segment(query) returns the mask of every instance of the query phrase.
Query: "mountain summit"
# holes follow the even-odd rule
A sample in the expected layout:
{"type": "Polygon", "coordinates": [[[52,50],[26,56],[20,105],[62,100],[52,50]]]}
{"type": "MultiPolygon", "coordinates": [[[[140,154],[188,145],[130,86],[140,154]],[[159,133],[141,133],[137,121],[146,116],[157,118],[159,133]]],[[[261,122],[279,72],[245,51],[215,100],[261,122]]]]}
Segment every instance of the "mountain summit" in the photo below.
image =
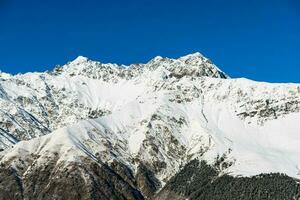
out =
{"type": "Polygon", "coordinates": [[[300,148],[298,144],[300,127],[297,123],[300,119],[300,84],[274,84],[257,82],[245,79],[232,79],[198,52],[177,59],[156,57],[145,64],[134,64],[127,66],[93,61],[81,56],[63,66],[58,66],[52,72],[19,74],[14,76],[7,74],[0,76],[0,199],[174,199],[245,199],[249,198],[288,199],[299,198],[300,188],[298,184],[300,164],[300,148]]]}
{"type": "Polygon", "coordinates": [[[78,57],[70,63],[73,65],[77,65],[88,61],[88,58],[83,56],[78,56],[78,57]]]}

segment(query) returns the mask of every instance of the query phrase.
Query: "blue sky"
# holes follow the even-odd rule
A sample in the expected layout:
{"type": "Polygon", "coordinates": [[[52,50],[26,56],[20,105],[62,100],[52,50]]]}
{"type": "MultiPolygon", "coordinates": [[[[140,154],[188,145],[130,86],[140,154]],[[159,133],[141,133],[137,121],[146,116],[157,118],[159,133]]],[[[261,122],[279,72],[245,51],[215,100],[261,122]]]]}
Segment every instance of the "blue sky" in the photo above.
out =
{"type": "Polygon", "coordinates": [[[300,82],[300,0],[211,0],[207,1],[195,0],[106,0],[0,0],[0,70],[13,73],[32,71],[41,71],[52,69],[55,64],[63,64],[80,55],[104,62],[113,62],[127,64],[147,61],[157,55],[169,57],[178,57],[190,53],[198,51],[208,57],[224,71],[232,77],[245,77],[256,80],[274,82],[300,82]]]}

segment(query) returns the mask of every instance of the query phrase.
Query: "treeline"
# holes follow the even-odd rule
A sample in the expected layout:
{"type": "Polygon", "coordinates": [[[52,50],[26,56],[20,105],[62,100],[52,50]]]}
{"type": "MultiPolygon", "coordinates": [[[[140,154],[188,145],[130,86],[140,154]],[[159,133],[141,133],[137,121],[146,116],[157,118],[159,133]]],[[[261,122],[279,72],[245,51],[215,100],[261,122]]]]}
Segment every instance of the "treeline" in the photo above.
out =
{"type": "Polygon", "coordinates": [[[217,169],[209,165],[204,161],[193,160],[187,165],[175,176],[169,181],[159,195],[167,199],[169,193],[174,195],[174,193],[178,194],[177,199],[206,200],[232,200],[236,199],[247,200],[261,199],[284,200],[300,199],[300,185],[292,178],[280,173],[263,174],[251,177],[235,177],[227,175],[221,175],[220,177],[217,169]]]}

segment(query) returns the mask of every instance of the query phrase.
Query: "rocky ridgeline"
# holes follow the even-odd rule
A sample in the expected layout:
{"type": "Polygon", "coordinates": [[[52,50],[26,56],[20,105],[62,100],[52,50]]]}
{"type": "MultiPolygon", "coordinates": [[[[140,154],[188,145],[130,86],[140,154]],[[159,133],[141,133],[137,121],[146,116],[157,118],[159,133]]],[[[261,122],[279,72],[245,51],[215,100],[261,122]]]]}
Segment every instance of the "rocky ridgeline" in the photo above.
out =
{"type": "MultiPolygon", "coordinates": [[[[21,140],[26,140],[46,134],[61,127],[72,124],[80,120],[100,117],[108,114],[112,112],[109,102],[103,102],[103,105],[93,105],[80,102],[79,89],[93,90],[90,85],[101,84],[101,82],[93,82],[94,79],[112,84],[119,82],[138,78],[143,82],[143,77],[149,76],[157,70],[162,73],[163,78],[170,79],[174,76],[176,80],[186,76],[196,77],[207,76],[218,78],[223,78],[227,77],[224,73],[219,71],[209,60],[197,53],[177,59],[173,59],[157,57],[145,64],[134,64],[130,66],[119,66],[115,64],[104,64],[90,60],[84,57],[79,57],[73,61],[63,66],[57,66],[52,72],[44,73],[31,73],[13,76],[2,73],[0,81],[0,122],[0,149],[4,149],[11,145],[21,140]],[[60,85],[70,85],[70,87],[60,87],[60,85]],[[79,84],[81,88],[76,88],[79,84]],[[86,78],[77,78],[82,76],[86,78]],[[164,69],[163,73],[160,69],[164,69]]],[[[87,95],[94,95],[92,91],[87,95]]]]}

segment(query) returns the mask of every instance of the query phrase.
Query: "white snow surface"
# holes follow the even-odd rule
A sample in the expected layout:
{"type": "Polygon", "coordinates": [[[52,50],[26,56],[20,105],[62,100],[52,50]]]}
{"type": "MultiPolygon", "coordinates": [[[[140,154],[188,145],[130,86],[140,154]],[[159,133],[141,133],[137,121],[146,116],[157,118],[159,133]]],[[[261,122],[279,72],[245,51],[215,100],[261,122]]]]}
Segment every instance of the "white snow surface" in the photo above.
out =
{"type": "MultiPolygon", "coordinates": [[[[141,161],[158,170],[156,175],[163,183],[178,171],[183,164],[194,158],[205,160],[213,165],[218,157],[225,156],[225,161],[233,164],[226,168],[220,165],[220,170],[233,175],[250,176],[262,173],[280,172],[296,178],[300,178],[300,112],[300,84],[276,84],[257,82],[245,79],[231,79],[200,54],[196,53],[176,59],[157,57],[146,64],[138,64],[123,68],[114,64],[102,64],[83,57],[79,57],[61,68],[57,69],[56,74],[40,73],[30,73],[14,76],[2,75],[0,91],[1,102],[0,107],[5,114],[3,118],[9,114],[16,124],[24,124],[23,129],[28,129],[26,120],[18,123],[18,110],[22,108],[36,117],[41,124],[49,119],[48,133],[42,131],[31,134],[29,129],[24,140],[10,143],[9,137],[0,137],[2,143],[8,144],[0,155],[1,162],[18,168],[20,162],[34,159],[41,166],[53,155],[59,155],[59,162],[80,162],[84,156],[99,162],[109,163],[113,160],[118,160],[134,170],[141,161]],[[21,97],[36,99],[45,107],[49,102],[42,99],[50,98],[59,106],[54,118],[48,115],[38,115],[41,111],[32,104],[18,104],[16,100],[21,97]],[[110,111],[105,115],[90,119],[86,113],[90,110],[104,110],[110,111]],[[50,90],[54,97],[49,97],[50,90]],[[33,159],[32,155],[40,155],[33,159]],[[11,110],[6,109],[7,104],[11,110]]],[[[13,131],[18,128],[3,130],[3,133],[15,136],[13,131]]]]}

